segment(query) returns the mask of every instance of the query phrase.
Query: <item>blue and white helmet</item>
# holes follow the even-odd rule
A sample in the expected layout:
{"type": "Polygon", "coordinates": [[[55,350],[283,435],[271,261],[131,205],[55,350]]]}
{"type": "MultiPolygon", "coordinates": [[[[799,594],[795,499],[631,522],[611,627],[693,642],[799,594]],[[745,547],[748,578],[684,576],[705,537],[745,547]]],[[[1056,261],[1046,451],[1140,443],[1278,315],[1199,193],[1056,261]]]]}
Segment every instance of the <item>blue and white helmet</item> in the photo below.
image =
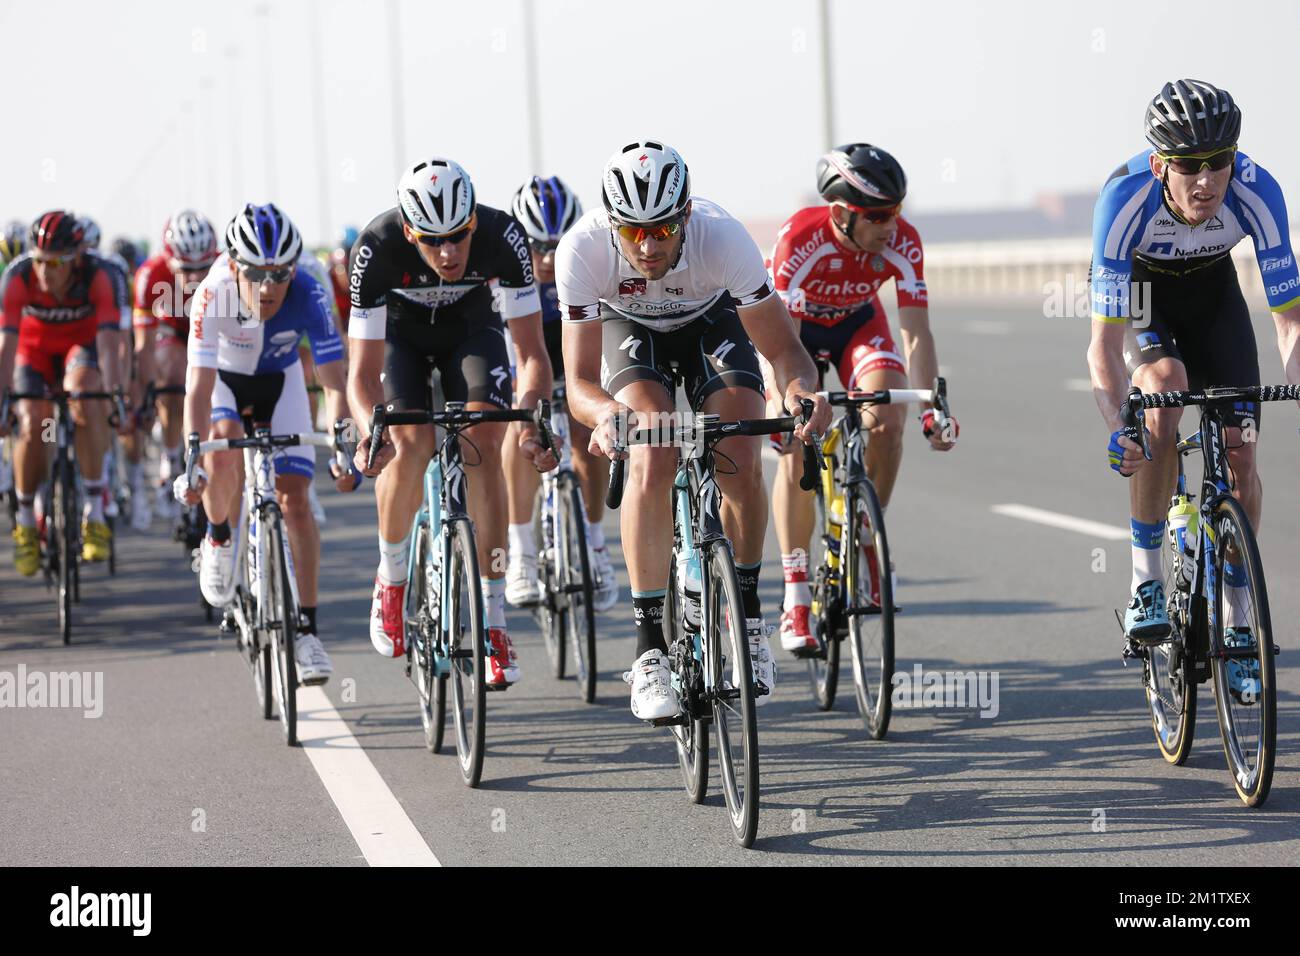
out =
{"type": "Polygon", "coordinates": [[[291,221],[272,202],[261,206],[249,204],[230,221],[225,234],[227,250],[232,258],[241,263],[263,267],[286,266],[297,262],[303,247],[301,236],[291,221]]]}
{"type": "Polygon", "coordinates": [[[414,231],[436,236],[457,232],[469,223],[476,207],[475,191],[467,172],[457,163],[446,158],[434,157],[416,163],[406,171],[399,182],[397,193],[398,203],[403,219],[414,231]]]}
{"type": "Polygon", "coordinates": [[[625,146],[609,158],[604,169],[602,196],[605,208],[614,222],[637,225],[651,225],[677,217],[690,201],[690,183],[688,169],[681,155],[673,148],[659,141],[643,140],[625,146]]]}
{"type": "Polygon", "coordinates": [[[534,176],[520,186],[514,195],[512,206],[513,215],[520,223],[531,240],[546,243],[557,241],[574,223],[582,215],[582,205],[575,195],[559,177],[545,178],[534,176]]]}

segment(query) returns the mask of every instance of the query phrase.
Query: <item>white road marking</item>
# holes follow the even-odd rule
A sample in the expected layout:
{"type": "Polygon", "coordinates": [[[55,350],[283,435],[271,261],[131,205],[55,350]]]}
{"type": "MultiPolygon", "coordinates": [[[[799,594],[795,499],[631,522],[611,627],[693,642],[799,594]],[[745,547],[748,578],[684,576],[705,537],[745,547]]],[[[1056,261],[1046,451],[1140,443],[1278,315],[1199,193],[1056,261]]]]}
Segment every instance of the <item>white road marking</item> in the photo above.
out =
{"type": "Polygon", "coordinates": [[[1093,387],[1092,382],[1088,379],[1066,379],[1063,384],[1064,390],[1076,392],[1085,392],[1089,393],[1093,391],[1093,387]]]}
{"type": "Polygon", "coordinates": [[[992,512],[1006,516],[1107,540],[1131,540],[1131,530],[1019,504],[999,504],[991,507],[992,512]]]}
{"type": "Polygon", "coordinates": [[[301,745],[370,866],[416,866],[433,867],[441,865],[321,687],[300,687],[298,693],[298,733],[301,745]]]}
{"type": "Polygon", "coordinates": [[[1000,336],[1009,334],[1012,327],[1011,323],[1004,321],[971,320],[964,323],[962,327],[964,331],[971,334],[1000,336]]]}

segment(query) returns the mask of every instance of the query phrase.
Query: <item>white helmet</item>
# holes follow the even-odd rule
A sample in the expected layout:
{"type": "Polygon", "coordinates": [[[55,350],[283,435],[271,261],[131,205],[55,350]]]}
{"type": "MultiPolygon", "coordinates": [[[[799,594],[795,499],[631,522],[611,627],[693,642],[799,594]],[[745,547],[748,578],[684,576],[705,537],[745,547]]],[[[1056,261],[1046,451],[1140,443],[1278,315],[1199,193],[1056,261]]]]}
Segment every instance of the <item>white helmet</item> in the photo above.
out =
{"type": "Polygon", "coordinates": [[[218,257],[217,241],[214,229],[208,219],[192,209],[183,209],[175,212],[170,216],[164,229],[162,240],[163,253],[169,258],[180,262],[182,266],[195,271],[209,267],[218,257]]]}
{"type": "Polygon", "coordinates": [[[521,185],[514,195],[512,206],[512,212],[531,240],[542,243],[555,242],[566,232],[582,214],[582,205],[575,195],[559,177],[545,178],[534,176],[521,185]]]}
{"type": "Polygon", "coordinates": [[[628,145],[611,156],[605,167],[602,188],[604,205],[612,220],[621,223],[646,225],[676,217],[690,200],[689,174],[685,162],[676,150],[657,141],[646,140],[628,145]]]}
{"type": "Polygon", "coordinates": [[[297,262],[303,247],[301,237],[293,223],[272,203],[259,206],[249,204],[232,219],[226,230],[225,239],[230,256],[238,262],[254,266],[270,267],[291,265],[297,262]]]}
{"type": "Polygon", "coordinates": [[[398,203],[403,219],[415,231],[438,236],[456,232],[469,223],[476,206],[474,189],[469,176],[458,163],[444,158],[434,157],[415,164],[402,177],[398,185],[398,203]]]}
{"type": "Polygon", "coordinates": [[[91,249],[98,249],[102,240],[102,234],[99,226],[96,221],[88,217],[81,217],[78,222],[82,230],[83,234],[82,244],[84,248],[91,249]]]}

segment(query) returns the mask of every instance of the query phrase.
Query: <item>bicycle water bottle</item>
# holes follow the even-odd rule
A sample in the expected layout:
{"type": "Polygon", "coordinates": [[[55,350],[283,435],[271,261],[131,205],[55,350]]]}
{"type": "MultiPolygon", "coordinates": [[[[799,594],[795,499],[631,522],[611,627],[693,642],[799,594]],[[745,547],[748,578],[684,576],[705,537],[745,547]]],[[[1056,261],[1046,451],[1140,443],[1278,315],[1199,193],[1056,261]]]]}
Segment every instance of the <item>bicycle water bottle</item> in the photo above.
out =
{"type": "Polygon", "coordinates": [[[693,549],[688,555],[684,555],[677,568],[677,584],[682,603],[687,628],[692,631],[699,631],[701,619],[700,602],[702,577],[698,552],[693,549]]]}
{"type": "Polygon", "coordinates": [[[1167,535],[1175,547],[1179,583],[1188,586],[1191,582],[1194,559],[1192,544],[1195,540],[1198,526],[1198,510],[1187,494],[1179,494],[1174,497],[1167,515],[1167,535]]]}

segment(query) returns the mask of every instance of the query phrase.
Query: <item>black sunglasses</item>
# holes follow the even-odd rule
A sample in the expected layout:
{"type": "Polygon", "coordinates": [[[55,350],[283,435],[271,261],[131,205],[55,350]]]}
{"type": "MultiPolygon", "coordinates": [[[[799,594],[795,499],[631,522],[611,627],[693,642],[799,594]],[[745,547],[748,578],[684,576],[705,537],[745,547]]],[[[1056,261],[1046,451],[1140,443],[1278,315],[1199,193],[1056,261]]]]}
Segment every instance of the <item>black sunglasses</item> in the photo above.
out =
{"type": "Polygon", "coordinates": [[[265,281],[277,284],[289,281],[294,273],[294,266],[271,269],[240,263],[239,268],[241,275],[250,282],[254,284],[260,284],[265,281]]]}

